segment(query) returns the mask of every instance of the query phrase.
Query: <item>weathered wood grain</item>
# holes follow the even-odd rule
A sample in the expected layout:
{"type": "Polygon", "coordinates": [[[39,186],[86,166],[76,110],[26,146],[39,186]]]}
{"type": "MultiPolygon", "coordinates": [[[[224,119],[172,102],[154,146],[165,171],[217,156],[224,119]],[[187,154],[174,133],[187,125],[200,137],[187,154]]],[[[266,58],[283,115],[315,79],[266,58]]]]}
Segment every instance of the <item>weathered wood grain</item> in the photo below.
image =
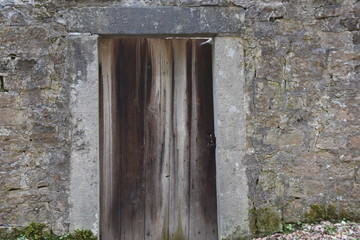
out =
{"type": "Polygon", "coordinates": [[[188,40],[172,40],[172,44],[174,53],[173,83],[174,82],[172,105],[173,105],[172,123],[173,141],[173,149],[172,156],[170,160],[170,233],[170,237],[177,239],[188,239],[189,227],[189,165],[190,161],[189,156],[189,135],[188,122],[190,121],[188,113],[189,101],[187,93],[188,89],[186,70],[186,44],[188,40]]]}
{"type": "Polygon", "coordinates": [[[118,141],[115,145],[120,147],[120,151],[117,157],[120,164],[120,168],[116,169],[121,178],[121,184],[119,190],[121,235],[121,239],[125,240],[132,239],[144,239],[144,227],[145,177],[144,140],[144,82],[141,69],[142,51],[141,47],[143,41],[125,38],[120,40],[116,54],[116,99],[117,105],[116,114],[116,135],[114,141],[118,141]]]}
{"type": "Polygon", "coordinates": [[[101,229],[102,239],[217,239],[217,232],[215,168],[212,91],[211,46],[202,39],[116,38],[102,38],[99,43],[100,59],[100,84],[101,112],[100,116],[101,146],[101,229]]]}
{"type": "Polygon", "coordinates": [[[191,186],[190,195],[190,234],[190,239],[202,240],[209,239],[216,239],[217,233],[216,195],[216,188],[213,186],[216,184],[215,155],[214,123],[213,119],[212,88],[212,74],[211,63],[212,59],[211,54],[211,45],[193,40],[192,53],[192,79],[197,79],[192,81],[192,92],[194,101],[192,105],[192,119],[191,130],[192,134],[191,143],[192,148],[191,155],[191,169],[190,182],[191,186]]]}
{"type": "Polygon", "coordinates": [[[116,191],[114,181],[117,177],[111,174],[113,168],[112,164],[117,162],[112,160],[115,154],[113,146],[113,105],[115,102],[111,100],[114,81],[111,80],[114,78],[113,73],[114,54],[112,54],[113,48],[114,50],[115,41],[108,39],[102,39],[99,45],[99,62],[100,70],[99,74],[100,97],[100,147],[100,182],[103,183],[100,189],[100,206],[101,218],[106,220],[100,222],[101,235],[102,239],[114,239],[120,235],[120,225],[118,214],[120,214],[112,209],[116,207],[117,199],[113,195],[116,191]],[[114,226],[119,226],[119,228],[114,229],[114,226]]]}
{"type": "Polygon", "coordinates": [[[147,59],[148,59],[146,87],[146,118],[145,122],[146,162],[146,214],[145,218],[146,234],[146,239],[168,239],[169,231],[169,163],[170,155],[172,151],[171,140],[171,125],[172,73],[172,52],[170,42],[166,42],[162,39],[148,39],[148,54],[147,59]]]}

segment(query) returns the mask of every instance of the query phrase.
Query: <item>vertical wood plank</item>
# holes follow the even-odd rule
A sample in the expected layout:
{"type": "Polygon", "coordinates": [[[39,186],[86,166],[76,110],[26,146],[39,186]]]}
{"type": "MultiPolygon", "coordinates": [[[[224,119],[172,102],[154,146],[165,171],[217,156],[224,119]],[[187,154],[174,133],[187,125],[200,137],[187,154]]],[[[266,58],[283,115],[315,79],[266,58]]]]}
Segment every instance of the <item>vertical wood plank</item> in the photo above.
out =
{"type": "Polygon", "coordinates": [[[173,94],[174,94],[172,103],[173,111],[172,117],[173,127],[173,149],[172,156],[170,160],[170,211],[170,237],[174,239],[188,239],[189,227],[189,166],[190,162],[189,155],[189,143],[188,115],[189,101],[187,91],[189,90],[187,82],[186,67],[186,46],[187,40],[172,40],[174,55],[174,72],[172,81],[174,82],[173,94]]]}
{"type": "Polygon", "coordinates": [[[171,45],[162,39],[147,39],[148,45],[146,75],[146,88],[145,99],[146,106],[145,131],[145,138],[146,146],[145,150],[146,178],[145,223],[145,239],[149,239],[156,240],[169,238],[169,165],[170,155],[172,151],[171,140],[171,110],[172,88],[172,56],[171,45]]]}
{"type": "Polygon", "coordinates": [[[211,44],[204,44],[200,42],[197,49],[196,60],[194,60],[198,63],[198,72],[197,77],[199,85],[198,92],[200,96],[201,106],[199,113],[198,123],[201,123],[201,132],[206,132],[207,136],[206,140],[204,142],[208,150],[203,157],[204,159],[203,164],[206,175],[203,179],[205,183],[203,187],[202,203],[206,211],[206,215],[205,219],[206,223],[206,239],[218,239],[217,226],[217,208],[216,177],[216,161],[215,157],[216,143],[214,127],[214,118],[213,95],[212,61],[212,48],[211,44]],[[204,121],[207,124],[202,124],[204,121]]]}
{"type": "Polygon", "coordinates": [[[212,81],[211,54],[211,45],[204,42],[207,40],[192,40],[192,94],[193,104],[192,102],[191,145],[191,163],[190,170],[191,174],[190,179],[191,188],[190,193],[190,239],[204,240],[217,239],[217,223],[216,192],[215,149],[213,114],[212,81]]]}
{"type": "Polygon", "coordinates": [[[100,181],[101,185],[100,200],[100,234],[103,239],[116,239],[120,232],[120,223],[116,211],[113,211],[116,207],[118,200],[114,195],[116,191],[114,182],[117,182],[117,177],[112,174],[113,164],[113,158],[116,154],[113,147],[113,129],[114,131],[113,122],[114,118],[113,113],[115,102],[112,100],[113,96],[113,86],[114,84],[112,80],[114,76],[113,66],[114,62],[114,56],[113,52],[116,42],[112,39],[99,39],[99,57],[101,69],[100,74],[100,129],[101,133],[100,144],[100,155],[101,159],[100,164],[100,181]],[[119,226],[119,228],[114,228],[114,226],[119,226]]]}
{"type": "Polygon", "coordinates": [[[118,100],[119,95],[118,90],[119,84],[117,80],[118,60],[118,54],[120,43],[120,39],[113,39],[113,46],[110,53],[108,53],[112,55],[111,64],[112,77],[111,82],[111,100],[111,129],[112,153],[110,166],[111,183],[110,181],[112,194],[111,195],[111,200],[112,204],[110,205],[111,217],[112,227],[111,225],[112,238],[113,240],[118,239],[121,234],[123,228],[121,224],[121,193],[122,177],[117,174],[121,172],[121,151],[120,138],[121,130],[119,122],[122,119],[119,119],[119,112],[120,104],[118,100]]]}
{"type": "Polygon", "coordinates": [[[125,38],[120,40],[116,50],[116,96],[117,107],[115,115],[118,117],[115,121],[117,131],[115,137],[118,142],[116,145],[120,152],[114,159],[117,163],[120,163],[120,168],[115,169],[114,175],[120,174],[121,178],[120,189],[118,195],[120,206],[121,239],[144,239],[144,211],[145,193],[144,170],[144,102],[142,97],[138,97],[144,95],[144,81],[141,81],[141,59],[143,59],[142,53],[140,49],[143,42],[143,39],[135,39],[125,38]]]}

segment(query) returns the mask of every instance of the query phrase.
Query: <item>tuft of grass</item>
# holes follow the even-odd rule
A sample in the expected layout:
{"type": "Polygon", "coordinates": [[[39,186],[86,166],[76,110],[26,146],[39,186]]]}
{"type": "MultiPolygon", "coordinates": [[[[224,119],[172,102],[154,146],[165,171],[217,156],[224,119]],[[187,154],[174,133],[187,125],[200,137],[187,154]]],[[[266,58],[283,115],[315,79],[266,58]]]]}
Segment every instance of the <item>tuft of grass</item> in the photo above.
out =
{"type": "Polygon", "coordinates": [[[76,231],[75,229],[75,233],[69,235],[67,239],[65,240],[94,240],[98,239],[94,236],[92,231],[90,230],[81,230],[77,229],[76,231]]]}
{"type": "Polygon", "coordinates": [[[82,230],[78,229],[71,233],[59,236],[54,234],[49,230],[45,224],[38,224],[33,222],[28,225],[22,228],[0,229],[0,240],[97,240],[97,237],[93,234],[91,230],[82,230]]]}

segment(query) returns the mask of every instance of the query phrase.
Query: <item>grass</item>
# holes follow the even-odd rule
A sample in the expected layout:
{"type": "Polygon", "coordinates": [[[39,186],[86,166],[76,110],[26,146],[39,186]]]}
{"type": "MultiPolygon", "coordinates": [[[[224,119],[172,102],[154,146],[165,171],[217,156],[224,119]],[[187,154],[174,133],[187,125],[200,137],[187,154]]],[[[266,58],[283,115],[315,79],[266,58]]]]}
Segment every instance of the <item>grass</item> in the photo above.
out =
{"type": "Polygon", "coordinates": [[[97,237],[89,230],[80,230],[80,229],[73,231],[75,232],[63,235],[56,235],[49,230],[45,224],[38,224],[33,222],[28,225],[22,228],[14,228],[8,229],[4,228],[0,229],[0,240],[97,240],[97,237]]]}

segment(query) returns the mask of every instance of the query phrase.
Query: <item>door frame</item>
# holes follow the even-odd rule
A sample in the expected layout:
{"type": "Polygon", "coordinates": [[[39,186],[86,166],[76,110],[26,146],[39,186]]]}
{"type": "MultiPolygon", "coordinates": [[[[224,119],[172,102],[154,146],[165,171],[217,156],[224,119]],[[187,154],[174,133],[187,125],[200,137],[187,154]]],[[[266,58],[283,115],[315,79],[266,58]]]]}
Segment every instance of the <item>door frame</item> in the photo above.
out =
{"type": "MultiPolygon", "coordinates": [[[[169,28],[166,24],[141,30],[143,21],[134,19],[135,25],[121,30],[122,22],[116,23],[120,25],[111,29],[103,28],[105,23],[86,24],[93,16],[94,11],[99,11],[97,17],[107,18],[107,12],[103,9],[108,9],[112,11],[135,11],[134,8],[106,8],[87,8],[76,9],[72,13],[74,17],[69,25],[70,34],[66,38],[67,44],[66,57],[66,72],[64,79],[71,82],[70,105],[72,131],[70,136],[72,145],[70,152],[70,189],[69,194],[70,210],[70,229],[83,228],[98,232],[99,204],[99,104],[98,41],[98,37],[103,35],[143,37],[150,35],[162,38],[172,31],[178,34],[168,36],[200,37],[205,36],[213,37],[213,89],[215,134],[217,138],[216,161],[217,202],[218,220],[218,233],[219,239],[249,235],[249,205],[246,166],[244,162],[246,151],[246,130],[245,125],[248,102],[248,97],[244,88],[244,73],[245,69],[244,56],[244,43],[241,37],[234,35],[238,28],[234,29],[233,24],[239,25],[241,21],[240,10],[236,8],[210,8],[162,8],[160,15],[167,11],[173,12],[184,11],[195,22],[185,22],[191,26],[183,30],[169,28]],[[207,28],[199,29],[200,19],[192,17],[198,13],[209,21],[207,28]]],[[[160,8],[144,8],[145,14],[155,15],[160,8]]]]}

